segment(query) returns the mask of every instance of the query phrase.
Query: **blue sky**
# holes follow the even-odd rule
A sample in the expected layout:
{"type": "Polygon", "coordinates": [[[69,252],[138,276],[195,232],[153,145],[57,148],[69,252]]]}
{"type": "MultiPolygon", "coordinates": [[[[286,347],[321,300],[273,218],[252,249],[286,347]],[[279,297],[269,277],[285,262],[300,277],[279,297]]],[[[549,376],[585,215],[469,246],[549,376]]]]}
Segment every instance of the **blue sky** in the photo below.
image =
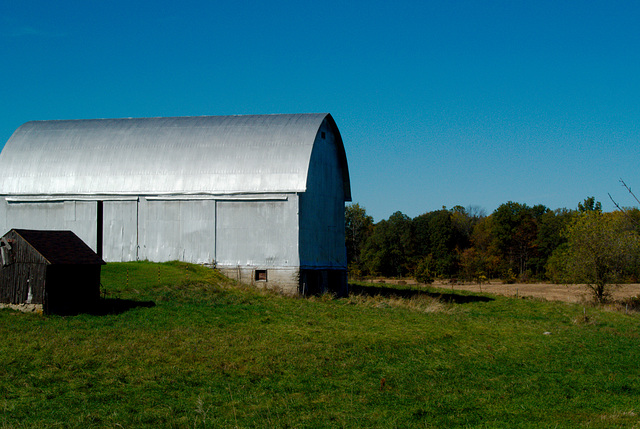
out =
{"type": "Polygon", "coordinates": [[[17,127],[30,120],[163,116],[331,112],[343,136],[350,169],[353,199],[378,221],[399,210],[411,217],[446,206],[478,206],[490,213],[507,200],[553,208],[574,208],[586,197],[595,196],[607,210],[614,210],[607,193],[626,206],[634,202],[617,181],[621,178],[634,188],[640,185],[640,3],[629,1],[327,1],[212,2],[177,1],[0,1],[0,146],[6,142],[17,127]]]}

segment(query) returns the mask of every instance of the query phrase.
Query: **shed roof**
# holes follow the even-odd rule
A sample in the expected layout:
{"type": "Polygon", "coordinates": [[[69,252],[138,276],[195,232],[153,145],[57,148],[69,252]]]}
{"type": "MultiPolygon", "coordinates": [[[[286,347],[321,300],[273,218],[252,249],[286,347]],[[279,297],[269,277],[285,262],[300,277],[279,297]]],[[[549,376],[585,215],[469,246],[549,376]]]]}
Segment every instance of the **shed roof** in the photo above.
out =
{"type": "Polygon", "coordinates": [[[71,231],[13,229],[14,232],[21,237],[51,264],[58,265],[93,264],[106,264],[84,241],[71,231]]]}
{"type": "Polygon", "coordinates": [[[345,200],[351,201],[349,177],[344,147],[336,124],[329,113],[309,114],[254,115],[42,121],[27,122],[16,130],[0,154],[0,195],[164,195],[305,192],[313,144],[324,120],[333,129],[342,168],[345,200]]]}

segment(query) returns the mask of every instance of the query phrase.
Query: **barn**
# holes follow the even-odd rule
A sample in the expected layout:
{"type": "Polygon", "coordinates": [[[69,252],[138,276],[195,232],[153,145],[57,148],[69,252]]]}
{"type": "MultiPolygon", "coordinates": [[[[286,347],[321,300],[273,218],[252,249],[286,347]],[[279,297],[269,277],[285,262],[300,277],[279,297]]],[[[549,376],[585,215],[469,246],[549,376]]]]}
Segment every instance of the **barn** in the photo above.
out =
{"type": "Polygon", "coordinates": [[[345,293],[347,287],[344,230],[344,205],[351,197],[347,160],[341,136],[331,114],[291,114],[41,121],[28,122],[16,130],[0,154],[0,228],[5,231],[12,228],[59,230],[72,230],[107,262],[145,260],[160,262],[174,260],[213,265],[229,276],[242,282],[278,288],[287,293],[307,293],[328,290],[345,293]]]}
{"type": "Polygon", "coordinates": [[[18,305],[41,305],[45,313],[69,313],[90,309],[98,303],[100,296],[100,276],[102,260],[93,250],[71,231],[53,231],[12,229],[0,239],[0,253],[2,265],[0,267],[0,303],[18,305]]]}

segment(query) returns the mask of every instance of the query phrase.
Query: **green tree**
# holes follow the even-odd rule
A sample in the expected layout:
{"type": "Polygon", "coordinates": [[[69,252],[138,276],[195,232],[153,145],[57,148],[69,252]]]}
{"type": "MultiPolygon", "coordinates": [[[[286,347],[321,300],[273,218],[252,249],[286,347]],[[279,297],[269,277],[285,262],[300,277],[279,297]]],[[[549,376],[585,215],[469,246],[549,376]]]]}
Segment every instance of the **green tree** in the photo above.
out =
{"type": "Polygon", "coordinates": [[[471,247],[467,248],[461,253],[460,264],[460,274],[468,281],[482,275],[489,278],[493,278],[499,275],[500,258],[494,248],[494,242],[492,234],[493,226],[493,216],[487,216],[480,219],[474,224],[470,239],[471,247]]]}
{"type": "Polygon", "coordinates": [[[503,273],[507,273],[509,269],[522,276],[529,270],[536,267],[529,267],[529,261],[537,256],[536,239],[538,235],[538,219],[549,210],[543,204],[530,207],[525,204],[516,203],[510,201],[498,207],[492,215],[492,230],[493,250],[501,260],[503,273]]]}
{"type": "Polygon", "coordinates": [[[484,209],[476,206],[470,206],[466,208],[458,205],[451,209],[453,227],[454,231],[455,243],[456,248],[462,251],[470,247],[471,243],[471,237],[473,232],[474,226],[484,218],[486,217],[484,209]]]}
{"type": "Polygon", "coordinates": [[[363,265],[369,274],[377,274],[390,277],[404,276],[413,271],[413,235],[411,221],[409,217],[400,212],[396,212],[387,220],[383,220],[376,224],[372,234],[367,240],[363,248],[361,256],[363,265]]]}
{"type": "Polygon", "coordinates": [[[596,201],[593,196],[585,199],[582,203],[578,203],[578,212],[582,213],[589,212],[602,212],[602,207],[601,203],[596,201]]]}
{"type": "Polygon", "coordinates": [[[450,276],[455,272],[457,263],[454,249],[456,240],[453,222],[452,213],[445,209],[443,209],[423,214],[413,219],[413,228],[415,235],[415,253],[419,258],[430,257],[431,265],[431,270],[439,276],[450,276]]]}
{"type": "Polygon", "coordinates": [[[546,270],[547,262],[555,250],[567,241],[565,230],[572,220],[576,213],[575,211],[564,209],[558,209],[553,211],[549,210],[542,214],[537,220],[538,229],[535,241],[536,255],[530,259],[529,264],[532,268],[534,272],[538,273],[541,277],[552,278],[546,270]]]}
{"type": "Polygon", "coordinates": [[[601,302],[606,300],[610,294],[611,286],[623,281],[624,277],[636,268],[640,249],[640,237],[621,213],[603,213],[598,210],[586,210],[577,215],[567,230],[567,244],[559,247],[553,255],[550,268],[560,273],[562,279],[566,282],[586,284],[593,294],[595,300],[601,302]]]}
{"type": "Polygon", "coordinates": [[[433,261],[431,255],[423,258],[419,261],[417,266],[415,272],[414,276],[417,282],[427,284],[431,284],[434,280],[433,261]]]}
{"type": "Polygon", "coordinates": [[[345,206],[345,241],[347,252],[347,262],[350,268],[360,269],[361,260],[360,255],[365,242],[371,235],[373,231],[373,218],[366,214],[366,210],[357,203],[345,206]]]}
{"type": "MultiPolygon", "coordinates": [[[[460,254],[470,246],[470,239],[473,227],[479,220],[479,214],[470,215],[464,207],[456,206],[449,210],[445,208],[423,214],[413,219],[413,225],[415,248],[415,255],[418,261],[428,257],[430,262],[430,269],[435,275],[443,277],[451,277],[459,274],[460,264],[460,254]]],[[[474,209],[477,214],[481,212],[474,209]]]]}

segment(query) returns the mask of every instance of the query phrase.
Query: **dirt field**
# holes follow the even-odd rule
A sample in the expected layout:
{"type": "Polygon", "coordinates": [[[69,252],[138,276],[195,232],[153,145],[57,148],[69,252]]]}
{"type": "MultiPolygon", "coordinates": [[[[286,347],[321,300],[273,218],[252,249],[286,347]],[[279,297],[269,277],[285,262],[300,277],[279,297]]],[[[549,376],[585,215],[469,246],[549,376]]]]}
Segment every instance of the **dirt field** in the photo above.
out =
{"type": "MultiPolygon", "coordinates": [[[[544,283],[540,284],[503,284],[497,283],[481,285],[482,292],[511,296],[527,296],[543,298],[549,300],[557,300],[569,302],[580,302],[592,300],[590,292],[585,285],[568,285],[548,284],[544,283]]],[[[627,284],[618,286],[613,288],[612,296],[614,300],[619,300],[640,295],[640,284],[627,284]]],[[[461,289],[480,292],[480,287],[477,285],[469,284],[467,285],[453,285],[454,289],[461,289]]],[[[451,287],[451,285],[442,285],[439,287],[451,287]]]]}
{"type": "MultiPolygon", "coordinates": [[[[549,300],[556,300],[570,302],[582,302],[591,300],[591,296],[589,291],[585,285],[562,285],[545,283],[529,284],[503,284],[498,279],[488,284],[479,285],[470,283],[465,284],[461,283],[452,284],[448,282],[435,281],[433,286],[455,290],[463,290],[503,295],[508,296],[525,296],[543,298],[549,300]]],[[[613,299],[619,300],[640,295],[640,284],[625,284],[613,288],[613,299]]],[[[399,283],[403,282],[387,279],[380,279],[373,282],[399,283]]],[[[412,280],[405,280],[404,283],[409,284],[417,284],[412,280]]]]}

